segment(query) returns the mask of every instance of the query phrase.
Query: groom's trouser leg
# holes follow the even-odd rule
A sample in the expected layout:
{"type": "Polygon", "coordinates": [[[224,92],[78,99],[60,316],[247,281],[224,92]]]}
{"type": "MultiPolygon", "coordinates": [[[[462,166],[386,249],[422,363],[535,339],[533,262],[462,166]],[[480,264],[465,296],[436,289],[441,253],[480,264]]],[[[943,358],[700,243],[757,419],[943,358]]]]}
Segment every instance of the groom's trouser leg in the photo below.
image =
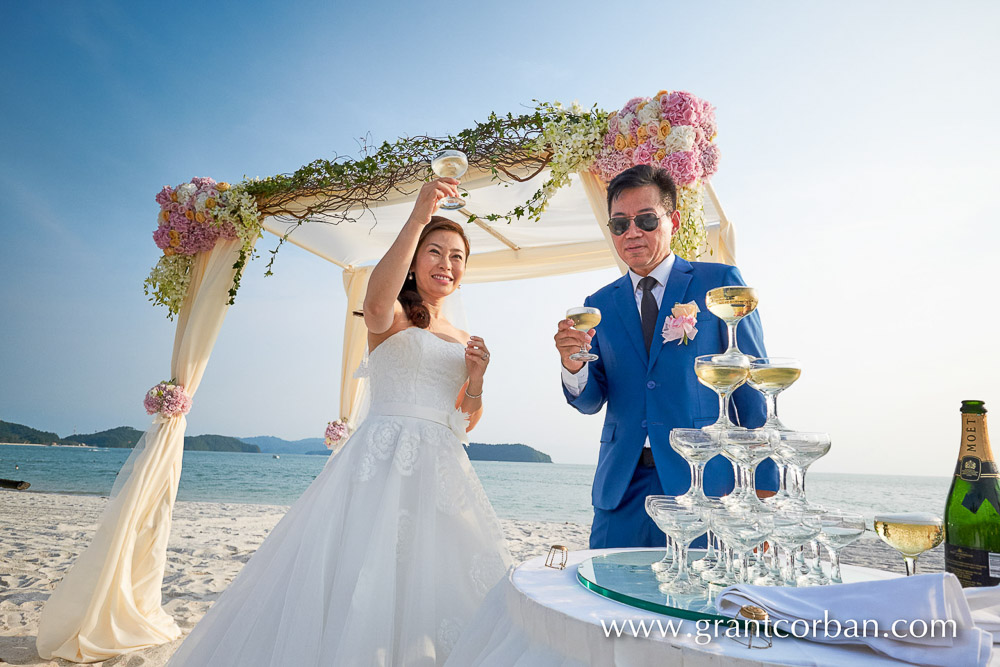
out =
{"type": "Polygon", "coordinates": [[[645,500],[648,495],[662,495],[663,491],[655,467],[645,467],[640,464],[636,469],[623,498],[618,507],[613,510],[594,509],[595,514],[590,537],[590,548],[639,547],[645,546],[659,548],[663,548],[666,540],[664,534],[656,525],[645,511],[645,500]]]}

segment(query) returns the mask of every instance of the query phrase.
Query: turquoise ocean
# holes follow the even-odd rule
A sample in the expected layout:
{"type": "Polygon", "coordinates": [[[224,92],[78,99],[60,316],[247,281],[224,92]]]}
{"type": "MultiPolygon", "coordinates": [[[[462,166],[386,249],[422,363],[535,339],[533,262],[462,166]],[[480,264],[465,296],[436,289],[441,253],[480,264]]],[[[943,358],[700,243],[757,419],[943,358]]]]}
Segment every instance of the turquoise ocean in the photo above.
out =
{"type": "MultiPolygon", "coordinates": [[[[185,451],[178,497],[179,501],[222,502],[291,505],[321,471],[327,460],[326,456],[282,454],[278,460],[266,454],[185,451]]],[[[595,465],[520,463],[473,461],[473,466],[500,518],[589,524],[593,517],[590,495],[595,465]]],[[[49,447],[5,445],[0,446],[0,478],[31,482],[30,492],[107,496],[130,450],[82,447],[49,447]]],[[[855,511],[869,517],[879,512],[923,511],[941,514],[951,477],[865,475],[809,472],[806,481],[808,499],[817,503],[855,511]]]]}

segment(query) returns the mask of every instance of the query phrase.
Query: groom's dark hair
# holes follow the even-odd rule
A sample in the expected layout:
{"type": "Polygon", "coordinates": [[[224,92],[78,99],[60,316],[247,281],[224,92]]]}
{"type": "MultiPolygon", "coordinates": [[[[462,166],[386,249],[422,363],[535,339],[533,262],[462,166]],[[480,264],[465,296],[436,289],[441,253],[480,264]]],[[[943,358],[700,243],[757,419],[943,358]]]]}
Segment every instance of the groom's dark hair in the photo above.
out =
{"type": "Polygon", "coordinates": [[[618,174],[608,185],[607,193],[608,212],[610,216],[613,203],[621,194],[624,190],[654,185],[659,189],[663,206],[671,213],[676,208],[677,194],[676,186],[670,174],[663,168],[646,165],[636,165],[618,174]]]}

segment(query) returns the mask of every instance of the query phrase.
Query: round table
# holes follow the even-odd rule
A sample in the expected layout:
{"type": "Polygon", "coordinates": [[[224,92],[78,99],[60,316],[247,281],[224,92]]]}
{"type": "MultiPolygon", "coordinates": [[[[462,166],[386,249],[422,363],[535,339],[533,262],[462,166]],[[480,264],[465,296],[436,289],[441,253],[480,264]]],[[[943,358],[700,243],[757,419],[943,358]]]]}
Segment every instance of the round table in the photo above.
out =
{"type": "MultiPolygon", "coordinates": [[[[862,646],[825,644],[788,637],[775,638],[771,649],[750,648],[722,635],[716,637],[699,623],[632,607],[607,598],[584,588],[577,580],[577,566],[586,559],[616,551],[639,551],[643,549],[607,549],[570,552],[565,570],[546,567],[544,557],[533,558],[510,570],[505,578],[493,588],[450,655],[446,665],[469,667],[477,665],[558,667],[664,665],[713,666],[780,664],[785,665],[896,665],[901,664],[862,646]],[[631,629],[652,628],[647,636],[633,637],[631,629]],[[618,637],[613,627],[626,628],[618,637]]],[[[894,577],[899,575],[866,568],[843,566],[845,581],[894,577]]]]}

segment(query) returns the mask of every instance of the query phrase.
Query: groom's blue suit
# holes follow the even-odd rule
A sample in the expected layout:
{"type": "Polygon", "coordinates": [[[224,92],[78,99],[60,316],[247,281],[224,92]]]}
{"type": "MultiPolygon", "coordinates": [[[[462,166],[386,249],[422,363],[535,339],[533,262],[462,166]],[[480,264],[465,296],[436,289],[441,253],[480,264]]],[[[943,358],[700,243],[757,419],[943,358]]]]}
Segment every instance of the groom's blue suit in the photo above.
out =
{"type": "MultiPolygon", "coordinates": [[[[705,293],[718,286],[745,284],[737,268],[725,264],[689,262],[677,257],[667,280],[650,349],[647,355],[633,284],[628,274],[587,298],[584,305],[599,308],[603,316],[592,342],[592,350],[600,359],[589,363],[587,381],[581,393],[576,397],[563,386],[568,403],[584,414],[595,414],[608,403],[592,494],[595,516],[590,542],[591,548],[630,546],[663,546],[663,535],[642,509],[646,493],[683,494],[690,486],[689,465],[669,445],[669,434],[672,428],[701,427],[715,422],[718,416],[718,396],[698,382],[694,373],[695,356],[723,352],[729,343],[726,324],[706,310],[705,293]],[[687,345],[674,341],[665,344],[661,332],[674,304],[692,301],[698,305],[697,334],[687,345]],[[638,466],[647,435],[656,469],[638,466]]],[[[744,385],[734,393],[730,415],[743,426],[758,427],[765,421],[765,405],[761,394],[744,385]]],[[[719,455],[706,466],[704,481],[707,494],[718,496],[733,490],[734,478],[730,463],[719,455]]],[[[765,356],[760,319],[756,311],[739,323],[738,341],[741,351],[752,356],[765,356]]],[[[770,458],[757,467],[756,480],[758,489],[777,490],[777,470],[770,458]]]]}

